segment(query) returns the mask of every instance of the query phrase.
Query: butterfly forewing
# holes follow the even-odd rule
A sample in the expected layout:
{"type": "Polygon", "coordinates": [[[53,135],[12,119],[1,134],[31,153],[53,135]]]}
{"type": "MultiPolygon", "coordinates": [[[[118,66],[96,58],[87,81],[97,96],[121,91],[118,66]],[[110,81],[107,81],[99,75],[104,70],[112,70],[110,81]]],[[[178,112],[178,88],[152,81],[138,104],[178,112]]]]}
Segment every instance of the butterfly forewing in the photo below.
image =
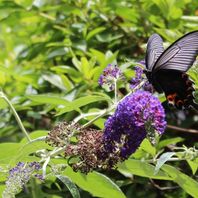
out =
{"type": "Polygon", "coordinates": [[[151,71],[155,63],[164,50],[163,45],[163,41],[161,37],[157,34],[153,34],[149,39],[147,44],[146,59],[146,64],[147,70],[151,71]]]}
{"type": "Polygon", "coordinates": [[[157,60],[152,68],[152,72],[154,73],[161,69],[171,69],[180,71],[185,72],[192,66],[195,60],[198,53],[198,31],[195,31],[185,35],[176,41],[161,54],[157,60]]]}

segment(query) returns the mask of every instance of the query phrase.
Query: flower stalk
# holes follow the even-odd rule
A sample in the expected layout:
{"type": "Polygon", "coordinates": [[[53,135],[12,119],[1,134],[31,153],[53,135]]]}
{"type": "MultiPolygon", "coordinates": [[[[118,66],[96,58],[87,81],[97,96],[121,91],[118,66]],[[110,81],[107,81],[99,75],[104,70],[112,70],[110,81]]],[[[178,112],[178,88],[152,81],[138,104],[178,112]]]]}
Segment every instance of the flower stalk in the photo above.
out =
{"type": "Polygon", "coordinates": [[[15,118],[21,130],[22,131],[29,142],[31,141],[31,139],[22,122],[14,107],[10,101],[5,94],[1,91],[0,93],[0,97],[5,100],[5,101],[8,105],[12,111],[14,116],[15,116],[15,118]]]}

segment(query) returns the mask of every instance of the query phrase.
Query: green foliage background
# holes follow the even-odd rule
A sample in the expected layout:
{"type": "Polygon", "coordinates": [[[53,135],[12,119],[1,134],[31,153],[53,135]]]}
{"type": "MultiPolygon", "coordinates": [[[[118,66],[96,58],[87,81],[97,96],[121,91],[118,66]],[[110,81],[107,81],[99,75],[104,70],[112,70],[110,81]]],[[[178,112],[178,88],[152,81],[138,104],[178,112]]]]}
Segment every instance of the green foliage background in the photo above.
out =
{"type": "MultiPolygon", "coordinates": [[[[196,30],[198,26],[198,1],[194,0],[78,0],[16,0],[4,1],[0,0],[0,86],[7,95],[22,119],[24,125],[31,134],[32,139],[46,135],[48,130],[57,122],[63,120],[71,121],[80,113],[93,112],[106,107],[112,95],[99,87],[98,79],[102,71],[109,63],[117,63],[123,69],[128,80],[134,75],[133,63],[143,59],[145,55],[145,45],[149,36],[155,32],[161,35],[167,45],[174,41],[185,33],[196,30]]],[[[27,195],[24,191],[16,197],[79,197],[122,197],[187,197],[191,196],[198,197],[198,187],[196,171],[198,167],[198,159],[187,158],[183,161],[169,163],[163,166],[158,173],[154,175],[154,164],[143,162],[139,159],[151,159],[159,152],[165,152],[169,150],[172,144],[183,145],[190,147],[198,145],[198,135],[188,131],[180,132],[167,128],[167,132],[161,139],[155,149],[146,139],[138,151],[128,160],[120,165],[118,169],[103,173],[93,172],[86,176],[79,173],[75,173],[68,167],[64,173],[65,177],[52,177],[43,184],[33,182],[27,187],[34,190],[27,195]],[[79,187],[72,186],[73,182],[79,187]],[[71,185],[66,184],[69,180],[71,185]]],[[[19,161],[27,161],[40,160],[37,156],[32,154],[41,149],[53,149],[44,142],[35,142],[27,145],[13,115],[4,100],[0,98],[0,167],[6,168],[12,167],[19,161]]],[[[197,116],[191,112],[179,113],[171,113],[167,114],[168,123],[174,126],[198,129],[197,116]]],[[[197,67],[188,72],[195,81],[195,88],[198,89],[198,76],[197,67]]],[[[97,128],[103,128],[105,119],[101,118],[94,123],[97,128]]],[[[4,182],[7,176],[3,171],[0,178],[1,184],[0,191],[4,189],[4,182]]],[[[67,163],[66,160],[54,160],[52,164],[67,163]]],[[[88,117],[88,121],[94,117],[88,117]]],[[[83,119],[82,123],[87,122],[83,119]]]]}

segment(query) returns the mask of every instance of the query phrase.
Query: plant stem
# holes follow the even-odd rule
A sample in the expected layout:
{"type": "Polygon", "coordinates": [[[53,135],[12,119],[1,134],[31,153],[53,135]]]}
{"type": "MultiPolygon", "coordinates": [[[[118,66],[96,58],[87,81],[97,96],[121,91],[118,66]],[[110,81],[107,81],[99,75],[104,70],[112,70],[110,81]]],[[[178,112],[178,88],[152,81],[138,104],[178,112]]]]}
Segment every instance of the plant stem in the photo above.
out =
{"type": "Polygon", "coordinates": [[[134,88],[132,88],[134,89],[130,92],[119,101],[120,103],[122,101],[132,93],[133,93],[138,89],[142,87],[146,81],[146,79],[143,80],[143,81],[134,88]]]}
{"type": "Polygon", "coordinates": [[[102,117],[110,112],[114,107],[113,105],[111,108],[105,109],[102,111],[101,110],[101,114],[100,114],[88,122],[81,127],[84,128],[85,128],[89,126],[95,121],[101,117],[102,117]]]}
{"type": "Polygon", "coordinates": [[[31,184],[31,188],[32,198],[36,198],[37,197],[36,193],[37,195],[36,190],[36,185],[34,177],[33,179],[32,177],[30,181],[31,184]]]}
{"type": "Polygon", "coordinates": [[[117,104],[117,81],[118,80],[114,79],[114,103],[117,104]]]}
{"type": "Polygon", "coordinates": [[[24,127],[22,122],[14,107],[5,94],[1,91],[0,93],[0,97],[4,99],[12,111],[15,117],[18,124],[25,136],[30,143],[31,139],[29,136],[29,135],[24,127]]]}
{"type": "Polygon", "coordinates": [[[102,114],[101,113],[101,111],[97,112],[93,112],[82,114],[81,114],[77,117],[74,119],[74,123],[76,123],[80,120],[89,116],[94,116],[102,114]]]}
{"type": "Polygon", "coordinates": [[[43,178],[47,177],[46,176],[46,169],[48,164],[50,160],[50,156],[49,155],[46,159],[46,160],[43,165],[42,170],[43,174],[43,178]]]}
{"type": "MultiPolygon", "coordinates": [[[[173,162],[186,160],[187,159],[182,159],[174,157],[175,158],[172,158],[166,161],[167,162],[173,162]]],[[[155,162],[159,159],[150,159],[148,160],[144,160],[145,162],[152,163],[157,163],[155,162]]]]}

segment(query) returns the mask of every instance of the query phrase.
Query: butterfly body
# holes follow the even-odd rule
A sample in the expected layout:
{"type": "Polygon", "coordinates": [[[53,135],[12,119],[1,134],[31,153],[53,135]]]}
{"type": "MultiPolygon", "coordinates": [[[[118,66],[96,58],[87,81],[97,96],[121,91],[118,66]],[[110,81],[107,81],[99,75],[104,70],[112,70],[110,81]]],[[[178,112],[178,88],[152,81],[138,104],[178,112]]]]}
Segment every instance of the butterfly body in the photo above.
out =
{"type": "Polygon", "coordinates": [[[198,31],[194,31],[182,37],[176,41],[169,47],[165,51],[163,47],[163,42],[160,36],[156,34],[152,35],[148,40],[146,57],[146,68],[145,73],[149,81],[157,92],[162,93],[164,92],[169,105],[174,106],[179,109],[185,108],[191,106],[198,106],[194,101],[194,97],[193,93],[195,90],[193,87],[194,82],[190,79],[186,72],[193,64],[198,54],[198,31]]]}

